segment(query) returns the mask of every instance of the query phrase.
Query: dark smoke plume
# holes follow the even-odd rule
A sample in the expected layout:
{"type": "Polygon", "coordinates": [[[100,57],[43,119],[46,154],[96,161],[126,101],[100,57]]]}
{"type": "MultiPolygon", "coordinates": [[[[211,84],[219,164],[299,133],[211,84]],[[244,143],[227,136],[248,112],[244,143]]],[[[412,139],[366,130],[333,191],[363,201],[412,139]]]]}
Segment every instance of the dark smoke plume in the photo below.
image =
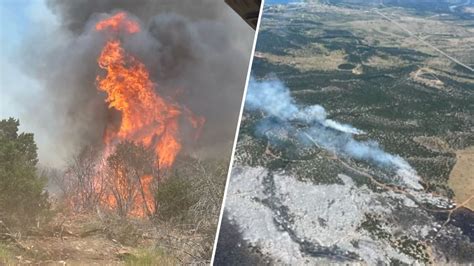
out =
{"type": "MultiPolygon", "coordinates": [[[[126,11],[137,16],[144,21],[148,21],[153,17],[159,14],[175,13],[183,16],[189,19],[196,20],[206,19],[213,20],[221,19],[225,20],[230,18],[228,8],[223,1],[209,0],[139,0],[83,0],[75,1],[53,0],[46,0],[48,6],[61,20],[64,27],[79,35],[84,30],[84,26],[89,20],[91,15],[99,13],[107,13],[113,10],[118,9],[126,11]]],[[[236,22],[234,18],[232,21],[236,22]]]]}
{"type": "MultiPolygon", "coordinates": [[[[26,72],[41,82],[44,89],[44,97],[29,105],[33,105],[31,112],[46,130],[37,134],[50,134],[59,149],[66,150],[66,155],[75,152],[83,145],[100,143],[105,124],[114,117],[104,104],[104,95],[96,90],[95,77],[100,73],[96,60],[106,39],[104,34],[96,32],[93,27],[98,20],[119,11],[125,11],[142,25],[142,29],[140,33],[123,40],[125,48],[128,52],[143,61],[150,71],[151,77],[158,85],[157,89],[161,95],[172,98],[191,109],[195,114],[205,116],[207,121],[198,145],[201,151],[205,150],[212,153],[227,151],[233,138],[240,106],[253,39],[254,31],[222,1],[208,0],[89,0],[73,1],[47,0],[47,4],[59,22],[59,27],[52,29],[39,28],[34,35],[28,37],[29,43],[24,48],[26,60],[21,63],[26,72]]],[[[55,153],[55,150],[43,152],[39,154],[55,153]]]]}

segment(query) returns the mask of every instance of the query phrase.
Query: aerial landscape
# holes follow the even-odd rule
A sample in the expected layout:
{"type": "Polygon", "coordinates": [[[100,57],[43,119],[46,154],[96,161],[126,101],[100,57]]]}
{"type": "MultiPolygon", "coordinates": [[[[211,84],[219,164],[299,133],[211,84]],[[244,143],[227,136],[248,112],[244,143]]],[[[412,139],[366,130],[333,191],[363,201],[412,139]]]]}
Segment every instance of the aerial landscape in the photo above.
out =
{"type": "Polygon", "coordinates": [[[304,264],[350,262],[362,262],[370,264],[469,263],[474,261],[474,6],[470,1],[388,1],[328,0],[324,1],[272,1],[264,6],[232,170],[226,196],[224,213],[215,258],[217,265],[248,263],[271,264],[304,264]]]}

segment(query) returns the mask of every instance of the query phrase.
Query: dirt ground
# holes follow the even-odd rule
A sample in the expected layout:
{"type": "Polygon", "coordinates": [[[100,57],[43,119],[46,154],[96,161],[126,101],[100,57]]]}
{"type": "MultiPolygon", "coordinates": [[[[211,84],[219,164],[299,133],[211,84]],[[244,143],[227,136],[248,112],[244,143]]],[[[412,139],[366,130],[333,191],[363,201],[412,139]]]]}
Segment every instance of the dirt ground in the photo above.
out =
{"type": "Polygon", "coordinates": [[[451,188],[455,194],[455,200],[458,205],[465,202],[470,198],[472,199],[465,203],[464,207],[474,210],[474,198],[472,198],[474,195],[474,146],[470,147],[456,152],[457,161],[451,172],[448,183],[451,188]]]}
{"type": "MultiPolygon", "coordinates": [[[[199,244],[202,240],[200,235],[188,230],[178,229],[165,225],[158,226],[148,221],[132,220],[123,221],[109,218],[102,218],[98,215],[94,214],[65,215],[57,214],[52,221],[45,225],[30,231],[26,236],[16,236],[17,242],[4,244],[0,248],[8,246],[8,253],[0,257],[0,265],[32,264],[37,265],[169,265],[186,264],[199,262],[203,253],[199,244]]],[[[206,259],[200,262],[206,263],[206,259]]]]}

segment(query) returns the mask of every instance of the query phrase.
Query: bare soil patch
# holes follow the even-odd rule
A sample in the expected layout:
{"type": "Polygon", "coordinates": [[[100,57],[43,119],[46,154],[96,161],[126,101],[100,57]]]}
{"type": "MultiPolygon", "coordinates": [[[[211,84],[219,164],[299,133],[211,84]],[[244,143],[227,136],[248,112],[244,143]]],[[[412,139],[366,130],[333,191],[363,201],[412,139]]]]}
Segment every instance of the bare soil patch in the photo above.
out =
{"type": "MultiPolygon", "coordinates": [[[[448,183],[451,188],[455,194],[455,201],[459,204],[463,203],[474,195],[474,146],[470,147],[456,152],[457,161],[451,172],[448,183]]],[[[474,210],[474,199],[472,199],[466,203],[465,203],[464,207],[474,210]]]]}

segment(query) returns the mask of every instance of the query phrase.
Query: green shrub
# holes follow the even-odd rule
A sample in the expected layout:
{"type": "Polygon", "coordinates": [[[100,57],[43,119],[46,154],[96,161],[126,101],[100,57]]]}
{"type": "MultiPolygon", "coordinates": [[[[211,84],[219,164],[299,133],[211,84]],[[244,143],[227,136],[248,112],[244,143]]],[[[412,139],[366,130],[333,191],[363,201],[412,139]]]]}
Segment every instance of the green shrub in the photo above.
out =
{"type": "Polygon", "coordinates": [[[185,219],[187,214],[189,210],[193,205],[196,201],[192,193],[192,185],[189,179],[181,176],[171,176],[166,179],[158,184],[156,195],[156,200],[158,207],[157,213],[160,220],[181,220],[185,219]]]}
{"type": "Polygon", "coordinates": [[[8,226],[12,228],[23,228],[34,223],[49,207],[48,196],[44,189],[46,184],[46,178],[40,176],[36,168],[38,160],[37,155],[37,147],[34,141],[33,133],[18,133],[19,121],[12,118],[6,119],[0,121],[0,219],[8,226]]]}

